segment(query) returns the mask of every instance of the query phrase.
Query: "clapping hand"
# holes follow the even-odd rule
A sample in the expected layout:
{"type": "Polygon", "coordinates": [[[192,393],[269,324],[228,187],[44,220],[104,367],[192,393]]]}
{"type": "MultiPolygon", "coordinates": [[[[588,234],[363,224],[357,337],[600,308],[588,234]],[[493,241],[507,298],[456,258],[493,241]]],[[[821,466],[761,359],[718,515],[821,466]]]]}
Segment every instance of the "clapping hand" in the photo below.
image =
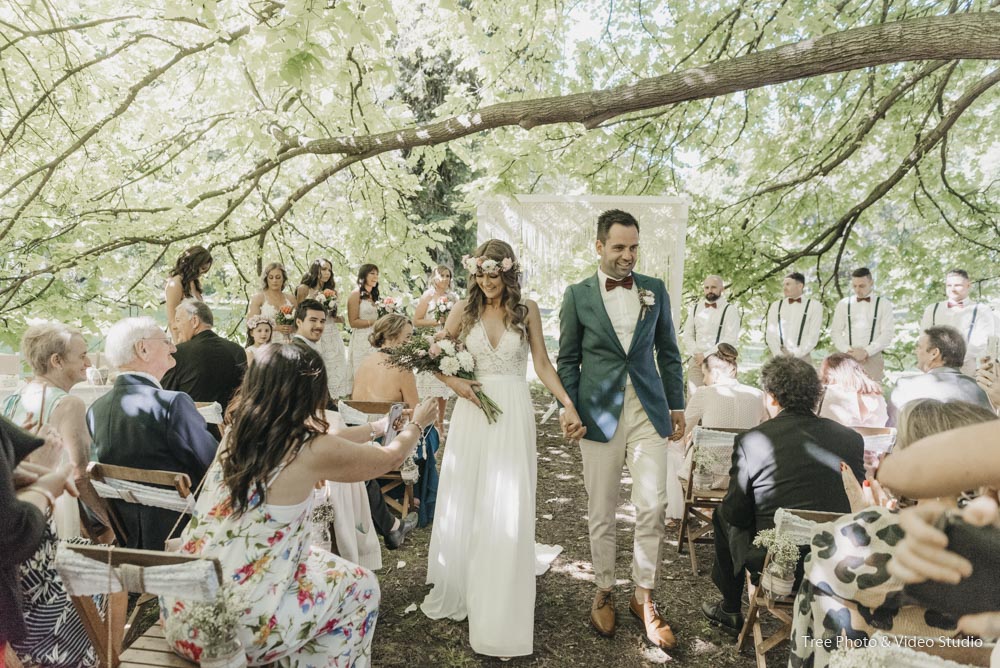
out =
{"type": "Polygon", "coordinates": [[[568,406],[560,412],[559,420],[563,436],[568,440],[572,442],[577,442],[586,435],[586,429],[574,407],[568,406]]]}

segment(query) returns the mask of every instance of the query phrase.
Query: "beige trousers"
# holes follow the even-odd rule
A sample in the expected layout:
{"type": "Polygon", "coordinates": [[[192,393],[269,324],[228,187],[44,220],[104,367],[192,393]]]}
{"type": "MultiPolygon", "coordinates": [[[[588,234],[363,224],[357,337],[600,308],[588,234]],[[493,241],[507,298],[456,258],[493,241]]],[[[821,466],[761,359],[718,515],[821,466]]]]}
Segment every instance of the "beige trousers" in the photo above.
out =
{"type": "Polygon", "coordinates": [[[616,541],[616,516],[622,484],[622,466],[627,463],[632,482],[631,501],[635,509],[632,578],[636,585],[648,589],[655,589],[665,527],[667,459],[667,441],[659,435],[647,416],[632,386],[626,385],[621,419],[613,437],[607,444],[581,439],[585,487],[588,494],[588,523],[595,580],[598,587],[606,590],[615,585],[616,541]]]}

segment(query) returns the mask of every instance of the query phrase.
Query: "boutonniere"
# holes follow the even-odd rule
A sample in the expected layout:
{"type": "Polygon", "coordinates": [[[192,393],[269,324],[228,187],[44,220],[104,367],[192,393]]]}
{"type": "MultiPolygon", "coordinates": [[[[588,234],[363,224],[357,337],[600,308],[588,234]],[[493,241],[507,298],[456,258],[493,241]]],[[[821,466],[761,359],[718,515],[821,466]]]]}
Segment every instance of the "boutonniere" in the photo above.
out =
{"type": "Polygon", "coordinates": [[[640,303],[640,321],[644,318],[646,314],[655,304],[655,295],[650,291],[639,287],[637,291],[640,303]]]}

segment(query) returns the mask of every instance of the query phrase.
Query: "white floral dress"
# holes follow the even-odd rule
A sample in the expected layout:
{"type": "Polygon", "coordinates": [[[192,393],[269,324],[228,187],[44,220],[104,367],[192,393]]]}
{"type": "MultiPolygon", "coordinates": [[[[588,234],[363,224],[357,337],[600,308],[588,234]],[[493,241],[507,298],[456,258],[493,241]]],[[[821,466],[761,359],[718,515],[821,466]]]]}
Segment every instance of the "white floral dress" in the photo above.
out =
{"type": "MultiPolygon", "coordinates": [[[[372,331],[372,327],[357,328],[352,331],[349,350],[349,359],[353,377],[363,361],[373,350],[368,338],[372,331]]],[[[359,309],[359,318],[374,322],[378,317],[377,309],[370,299],[360,300],[359,309]]]]}
{"type": "MultiPolygon", "coordinates": [[[[182,553],[218,558],[222,566],[224,580],[235,590],[235,598],[246,605],[238,632],[250,665],[278,662],[284,667],[365,667],[370,665],[372,639],[377,618],[380,595],[377,579],[372,572],[310,545],[313,495],[295,506],[258,505],[259,495],[254,493],[250,501],[251,509],[239,517],[232,513],[229,493],[223,481],[218,459],[207,472],[205,486],[188,526],[182,533],[182,553]]],[[[176,653],[198,662],[202,651],[197,629],[188,628],[177,613],[185,609],[183,600],[162,596],[160,606],[166,637],[176,653]]]]}

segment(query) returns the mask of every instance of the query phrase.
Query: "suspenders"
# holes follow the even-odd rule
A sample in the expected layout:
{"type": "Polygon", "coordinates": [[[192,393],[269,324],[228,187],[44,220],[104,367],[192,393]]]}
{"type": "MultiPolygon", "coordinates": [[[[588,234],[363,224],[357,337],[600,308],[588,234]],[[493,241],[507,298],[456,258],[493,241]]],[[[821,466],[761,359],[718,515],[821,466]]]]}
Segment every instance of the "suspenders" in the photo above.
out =
{"type": "MultiPolygon", "coordinates": [[[[720,341],[726,316],[731,304],[727,303],[722,311],[714,343],[717,345],[720,341]]],[[[696,318],[698,306],[698,302],[692,307],[692,311],[690,316],[696,339],[697,339],[697,322],[696,318]]]]}
{"type": "MultiPolygon", "coordinates": [[[[978,312],[978,304],[976,304],[973,311],[973,315],[966,334],[966,341],[971,340],[972,335],[977,318],[978,312]]],[[[941,302],[936,302],[932,312],[932,326],[936,326],[936,315],[941,302]]]]}
{"type": "MultiPolygon", "coordinates": [[[[875,334],[879,307],[881,297],[876,297],[872,323],[869,340],[869,345],[873,342],[875,334]]],[[[848,298],[847,305],[848,330],[849,346],[853,348],[853,333],[850,298],[848,298]]],[[[936,313],[936,305],[935,307],[935,315],[936,313]]]]}
{"type": "MultiPolygon", "coordinates": [[[[801,342],[803,335],[808,313],[812,300],[808,297],[805,302],[805,306],[801,321],[796,345],[801,345],[801,342]]],[[[784,298],[778,302],[777,322],[779,337],[779,343],[781,347],[784,347],[784,335],[781,317],[781,311],[784,300],[784,298]]]]}

